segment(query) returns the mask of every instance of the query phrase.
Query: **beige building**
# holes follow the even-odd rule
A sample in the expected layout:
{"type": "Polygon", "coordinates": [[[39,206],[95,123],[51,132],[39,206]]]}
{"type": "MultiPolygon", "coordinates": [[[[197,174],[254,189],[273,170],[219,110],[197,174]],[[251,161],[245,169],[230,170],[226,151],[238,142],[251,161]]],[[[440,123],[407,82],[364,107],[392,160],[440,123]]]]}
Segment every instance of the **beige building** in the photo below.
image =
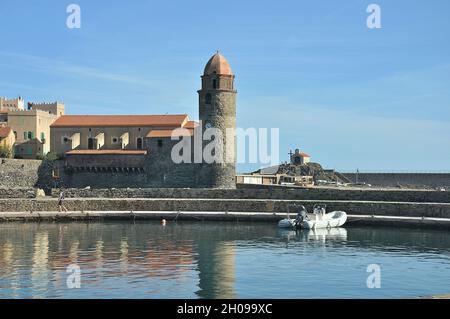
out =
{"type": "Polygon", "coordinates": [[[14,111],[19,110],[24,110],[24,100],[20,97],[13,99],[7,99],[3,97],[0,97],[0,112],[14,111]]]}
{"type": "Polygon", "coordinates": [[[7,116],[8,126],[12,128],[16,139],[16,145],[15,150],[16,156],[26,158],[35,158],[39,156],[47,154],[50,150],[50,125],[57,119],[57,115],[49,113],[50,112],[34,109],[36,110],[16,111],[10,111],[7,116]],[[22,147],[21,144],[25,144],[22,147]]]}
{"type": "Polygon", "coordinates": [[[279,179],[279,175],[273,175],[251,174],[243,174],[241,175],[237,175],[236,178],[236,183],[241,184],[246,184],[265,185],[271,185],[278,184],[279,179]]]}
{"type": "Polygon", "coordinates": [[[14,154],[13,149],[15,141],[15,137],[13,131],[10,127],[0,127],[0,155],[5,152],[10,154],[7,154],[7,157],[13,157],[14,154]]]}
{"type": "Polygon", "coordinates": [[[44,145],[46,145],[36,138],[34,138],[29,140],[25,142],[18,144],[17,143],[14,150],[15,152],[15,157],[19,158],[28,159],[33,159],[40,158],[45,155],[44,152],[44,145]]]}
{"type": "Polygon", "coordinates": [[[111,150],[142,150],[146,149],[147,138],[160,138],[162,144],[162,139],[168,136],[170,139],[171,130],[182,127],[191,130],[194,122],[190,121],[187,115],[65,115],[58,118],[51,126],[51,151],[59,156],[64,156],[74,150],[96,150],[100,151],[111,150]]]}
{"type": "Polygon", "coordinates": [[[288,185],[308,187],[314,185],[313,176],[298,176],[283,174],[258,174],[244,174],[236,176],[236,183],[241,184],[267,185],[288,185]]]}
{"type": "Polygon", "coordinates": [[[0,113],[0,121],[11,128],[15,137],[15,144],[14,148],[16,157],[31,159],[37,158],[47,154],[50,150],[50,126],[59,116],[64,115],[65,109],[64,104],[59,102],[49,103],[28,103],[27,111],[24,108],[24,103],[22,98],[10,100],[1,99],[3,107],[0,113]]]}

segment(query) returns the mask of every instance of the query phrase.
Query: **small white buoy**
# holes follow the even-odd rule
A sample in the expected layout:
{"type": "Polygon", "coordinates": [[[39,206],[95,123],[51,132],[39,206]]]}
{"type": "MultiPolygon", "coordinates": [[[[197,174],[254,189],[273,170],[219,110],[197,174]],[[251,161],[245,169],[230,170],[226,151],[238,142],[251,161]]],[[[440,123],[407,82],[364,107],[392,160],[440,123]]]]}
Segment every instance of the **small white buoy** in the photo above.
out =
{"type": "Polygon", "coordinates": [[[166,220],[164,219],[161,220],[161,225],[165,226],[166,224],[166,220]]]}

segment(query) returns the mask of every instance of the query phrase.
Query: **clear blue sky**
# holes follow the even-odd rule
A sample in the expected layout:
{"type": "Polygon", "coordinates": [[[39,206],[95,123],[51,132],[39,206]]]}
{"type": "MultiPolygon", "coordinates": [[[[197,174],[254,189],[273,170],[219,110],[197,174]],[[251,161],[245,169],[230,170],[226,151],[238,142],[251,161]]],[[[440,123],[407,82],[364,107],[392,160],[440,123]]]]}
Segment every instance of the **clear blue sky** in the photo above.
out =
{"type": "MultiPolygon", "coordinates": [[[[197,90],[200,86],[200,75],[207,60],[218,49],[227,57],[236,75],[236,86],[238,90],[238,127],[280,127],[280,158],[287,161],[289,149],[299,147],[324,166],[344,170],[450,170],[450,0],[372,0],[269,1],[265,0],[191,1],[123,1],[119,2],[94,0],[72,1],[0,1],[0,96],[14,97],[20,94],[27,101],[64,101],[68,114],[143,114],[188,113],[193,120],[198,118],[197,90]],[[382,30],[369,30],[366,25],[366,8],[371,3],[380,4],[382,11],[382,30]],[[81,6],[82,29],[72,30],[66,27],[66,6],[74,2],[81,6]]],[[[257,165],[239,165],[239,172],[259,168],[257,165]]]]}

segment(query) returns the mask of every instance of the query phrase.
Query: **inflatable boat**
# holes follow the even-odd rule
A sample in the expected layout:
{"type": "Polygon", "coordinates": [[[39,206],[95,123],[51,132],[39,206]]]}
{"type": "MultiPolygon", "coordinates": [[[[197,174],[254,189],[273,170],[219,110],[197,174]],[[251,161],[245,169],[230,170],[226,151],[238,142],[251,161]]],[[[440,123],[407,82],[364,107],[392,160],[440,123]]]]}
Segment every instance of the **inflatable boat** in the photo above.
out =
{"type": "Polygon", "coordinates": [[[304,206],[301,206],[298,208],[297,217],[294,219],[289,218],[289,216],[285,219],[279,221],[278,226],[281,228],[298,228],[309,229],[330,228],[339,227],[345,224],[347,220],[347,214],[342,211],[334,211],[326,214],[326,205],[315,205],[313,209],[313,213],[309,214],[304,206]]]}

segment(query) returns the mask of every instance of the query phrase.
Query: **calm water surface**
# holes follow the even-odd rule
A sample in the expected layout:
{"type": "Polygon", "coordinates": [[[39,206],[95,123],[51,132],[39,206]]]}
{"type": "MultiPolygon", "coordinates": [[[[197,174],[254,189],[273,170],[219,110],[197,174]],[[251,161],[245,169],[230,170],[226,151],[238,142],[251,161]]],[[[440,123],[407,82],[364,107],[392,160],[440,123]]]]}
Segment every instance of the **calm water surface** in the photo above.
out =
{"type": "Polygon", "coordinates": [[[0,298],[264,298],[355,298],[406,297],[450,293],[450,232],[380,228],[353,228],[318,231],[287,232],[278,230],[276,225],[255,223],[192,223],[188,222],[170,223],[165,227],[153,222],[107,222],[97,223],[0,223],[0,298]],[[369,289],[366,285],[368,264],[378,264],[381,268],[381,289],[369,289]],[[81,272],[81,289],[67,289],[67,267],[73,264],[79,265],[81,272]]]}

